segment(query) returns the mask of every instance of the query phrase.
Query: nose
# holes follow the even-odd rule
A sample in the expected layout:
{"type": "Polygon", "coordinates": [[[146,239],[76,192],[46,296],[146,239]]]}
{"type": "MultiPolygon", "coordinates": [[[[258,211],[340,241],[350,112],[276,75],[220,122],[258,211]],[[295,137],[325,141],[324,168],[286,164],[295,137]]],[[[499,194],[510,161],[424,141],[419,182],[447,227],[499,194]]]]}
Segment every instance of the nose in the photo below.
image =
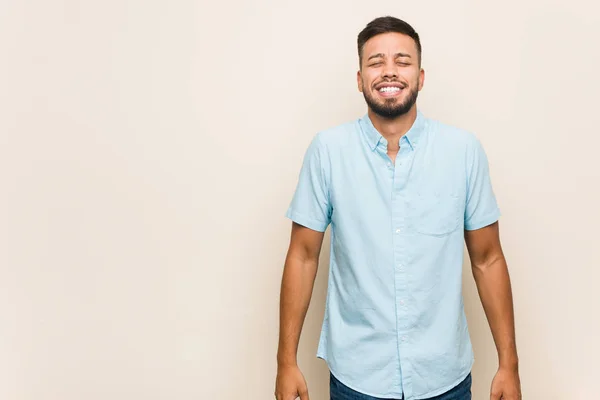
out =
{"type": "Polygon", "coordinates": [[[383,70],[383,77],[391,79],[392,78],[397,78],[398,76],[396,66],[394,62],[387,62],[383,70]]]}

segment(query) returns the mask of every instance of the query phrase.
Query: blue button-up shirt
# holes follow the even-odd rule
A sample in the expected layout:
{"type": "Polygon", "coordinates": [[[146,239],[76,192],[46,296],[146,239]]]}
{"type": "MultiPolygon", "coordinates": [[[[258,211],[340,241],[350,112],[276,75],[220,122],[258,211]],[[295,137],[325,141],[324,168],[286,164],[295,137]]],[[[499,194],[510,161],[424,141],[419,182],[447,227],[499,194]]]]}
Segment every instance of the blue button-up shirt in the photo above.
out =
{"type": "Polygon", "coordinates": [[[387,141],[375,128],[367,114],[357,120],[320,132],[314,136],[305,154],[296,189],[286,216],[299,224],[317,231],[325,231],[331,224],[331,247],[327,297],[317,356],[325,360],[333,375],[350,388],[371,396],[387,398],[424,399],[444,393],[462,381],[471,370],[474,359],[464,310],[461,281],[465,230],[479,229],[496,221],[500,214],[490,180],[487,157],[478,138],[474,134],[425,117],[419,110],[414,124],[401,139],[399,151],[394,165],[387,154],[387,141]]]}

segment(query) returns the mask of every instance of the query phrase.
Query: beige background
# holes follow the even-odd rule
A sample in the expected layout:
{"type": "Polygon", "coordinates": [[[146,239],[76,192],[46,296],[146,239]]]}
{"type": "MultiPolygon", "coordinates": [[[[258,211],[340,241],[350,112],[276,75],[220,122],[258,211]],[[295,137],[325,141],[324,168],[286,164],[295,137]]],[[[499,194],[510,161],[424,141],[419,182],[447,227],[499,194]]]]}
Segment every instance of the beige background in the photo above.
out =
{"type": "MultiPolygon", "coordinates": [[[[365,103],[355,87],[357,33],[372,18],[389,13],[411,22],[422,36],[426,82],[418,104],[427,115],[476,132],[488,152],[494,186],[502,209],[501,234],[513,281],[524,399],[597,399],[599,368],[600,190],[599,132],[600,8],[593,1],[363,1],[237,1],[233,2],[120,0],[88,1],[1,0],[0,9],[0,400],[271,399],[274,391],[279,286],[291,223],[283,217],[292,196],[304,150],[317,131],[363,115],[365,103]]],[[[299,360],[313,400],[329,398],[326,364],[315,356],[326,291],[327,259],[323,257],[300,345],[299,360]]],[[[495,349],[466,263],[464,292],[475,351],[474,400],[486,399],[496,366],[495,349]]]]}

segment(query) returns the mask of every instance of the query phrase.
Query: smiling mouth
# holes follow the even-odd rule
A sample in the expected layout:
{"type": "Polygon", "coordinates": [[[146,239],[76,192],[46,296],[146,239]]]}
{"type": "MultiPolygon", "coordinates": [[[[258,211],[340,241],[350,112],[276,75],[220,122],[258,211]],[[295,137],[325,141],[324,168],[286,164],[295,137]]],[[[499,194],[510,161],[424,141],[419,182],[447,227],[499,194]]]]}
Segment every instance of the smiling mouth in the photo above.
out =
{"type": "Polygon", "coordinates": [[[394,97],[400,94],[404,89],[399,87],[393,86],[384,86],[380,88],[376,91],[383,97],[394,97]]]}

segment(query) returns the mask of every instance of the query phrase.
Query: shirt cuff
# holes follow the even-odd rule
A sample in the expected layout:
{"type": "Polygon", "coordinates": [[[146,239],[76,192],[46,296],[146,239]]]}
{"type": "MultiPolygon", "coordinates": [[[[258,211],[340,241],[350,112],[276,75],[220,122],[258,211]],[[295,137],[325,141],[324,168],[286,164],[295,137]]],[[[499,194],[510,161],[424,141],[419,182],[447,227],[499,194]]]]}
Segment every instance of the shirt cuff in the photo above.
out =
{"type": "Polygon", "coordinates": [[[487,215],[482,218],[478,218],[477,220],[471,220],[465,223],[465,230],[476,230],[485,227],[494,223],[498,220],[501,215],[500,209],[496,209],[495,211],[487,215]]]}
{"type": "Polygon", "coordinates": [[[325,222],[315,219],[307,217],[301,214],[290,208],[287,211],[285,215],[286,217],[299,224],[306,227],[319,232],[325,232],[329,224],[325,222]]]}

